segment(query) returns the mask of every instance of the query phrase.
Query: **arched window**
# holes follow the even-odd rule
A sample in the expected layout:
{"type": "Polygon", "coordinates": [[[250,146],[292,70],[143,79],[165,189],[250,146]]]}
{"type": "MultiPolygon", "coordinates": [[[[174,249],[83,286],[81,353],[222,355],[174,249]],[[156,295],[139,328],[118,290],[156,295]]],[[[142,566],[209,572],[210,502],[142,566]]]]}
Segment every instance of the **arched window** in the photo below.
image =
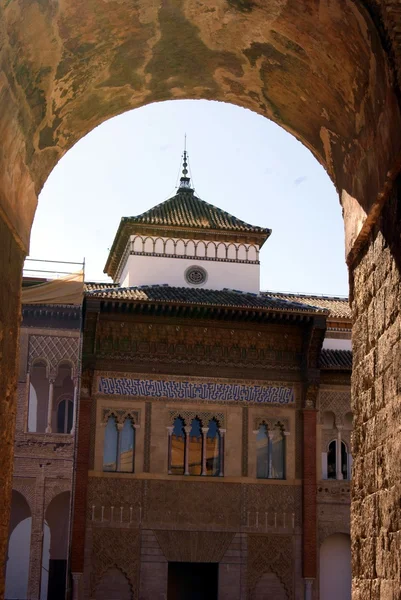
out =
{"type": "Polygon", "coordinates": [[[190,426],[185,426],[184,420],[180,417],[176,417],[172,426],[168,428],[169,435],[168,458],[168,473],[173,475],[224,476],[224,429],[220,430],[218,422],[215,418],[209,420],[208,426],[203,427],[200,418],[196,417],[192,418],[190,426]]]}
{"type": "Polygon", "coordinates": [[[113,415],[108,418],[107,424],[105,430],[104,446],[103,461],[103,471],[117,471],[118,445],[118,434],[116,418],[113,415]]]}
{"type": "Polygon", "coordinates": [[[206,437],[206,475],[215,476],[219,476],[221,474],[221,438],[219,428],[216,419],[211,419],[208,424],[208,431],[206,437]]]}
{"type": "Polygon", "coordinates": [[[280,424],[269,430],[263,422],[259,427],[256,433],[256,442],[257,478],[274,479],[285,479],[285,437],[280,424]]]}
{"type": "Polygon", "coordinates": [[[332,441],[329,445],[327,456],[327,478],[330,479],[336,479],[336,444],[337,446],[336,441],[332,441]]]}
{"type": "Polygon", "coordinates": [[[341,440],[341,451],[339,457],[337,454],[337,440],[333,440],[329,445],[328,449],[327,458],[327,479],[341,479],[340,472],[343,479],[347,480],[349,478],[348,455],[347,448],[344,442],[341,440]],[[340,464],[338,465],[338,460],[340,460],[340,464]]]}
{"type": "Polygon", "coordinates": [[[344,480],[348,479],[348,454],[346,446],[344,442],[341,442],[341,469],[342,475],[344,480]]]}
{"type": "Polygon", "coordinates": [[[69,434],[71,432],[73,424],[73,403],[72,399],[64,399],[59,402],[57,410],[57,433],[65,433],[69,434]]]}
{"type": "Polygon", "coordinates": [[[123,425],[117,425],[117,419],[113,416],[109,416],[105,430],[104,446],[103,463],[103,471],[134,472],[135,448],[135,430],[133,422],[131,418],[126,418],[123,425]]]}
{"type": "Polygon", "coordinates": [[[120,440],[119,451],[118,470],[122,472],[134,472],[134,460],[135,438],[135,429],[131,418],[126,418],[125,422],[119,435],[120,440]]]}
{"type": "Polygon", "coordinates": [[[285,439],[281,427],[275,427],[270,433],[269,439],[270,461],[270,478],[275,479],[285,479],[285,445],[284,441],[285,439]]]}
{"type": "Polygon", "coordinates": [[[257,465],[257,478],[269,478],[269,441],[268,432],[266,424],[261,424],[257,432],[256,441],[257,465]]]}
{"type": "Polygon", "coordinates": [[[184,423],[182,417],[177,417],[174,421],[172,434],[171,437],[171,463],[170,468],[171,474],[180,475],[184,475],[185,438],[184,423]]]}
{"type": "Polygon", "coordinates": [[[202,471],[202,436],[201,423],[199,418],[193,418],[191,425],[191,430],[189,434],[189,460],[188,469],[190,475],[201,475],[202,471]]]}

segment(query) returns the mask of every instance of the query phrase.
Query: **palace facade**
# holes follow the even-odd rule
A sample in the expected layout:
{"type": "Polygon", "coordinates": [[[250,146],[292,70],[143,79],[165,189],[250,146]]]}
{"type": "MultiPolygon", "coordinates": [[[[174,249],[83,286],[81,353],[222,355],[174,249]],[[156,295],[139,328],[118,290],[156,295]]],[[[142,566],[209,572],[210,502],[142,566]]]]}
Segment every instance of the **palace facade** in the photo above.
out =
{"type": "MultiPolygon", "coordinates": [[[[20,416],[15,451],[21,437],[28,445],[39,436],[57,455],[59,445],[69,440],[70,454],[55,468],[47,450],[45,467],[70,490],[75,430],[77,440],[73,494],[72,533],[62,555],[71,559],[63,568],[71,573],[73,600],[263,600],[348,600],[351,596],[349,521],[352,416],[350,411],[351,319],[347,299],[261,292],[259,283],[260,253],[271,230],[250,225],[199,199],[190,185],[184,153],[184,169],[176,195],[137,217],[122,218],[105,267],[114,284],[86,283],[83,305],[81,389],[74,402],[73,383],[78,361],[71,358],[66,390],[54,392],[65,357],[47,367],[46,353],[32,360],[30,352],[35,336],[50,334],[32,328],[21,351],[20,416]],[[41,368],[48,401],[43,412],[37,408],[36,426],[45,431],[32,432],[29,390],[41,368]],[[73,402],[71,409],[65,408],[62,432],[60,403],[69,395],[73,402]]],[[[41,521],[32,519],[32,531],[40,531],[54,482],[43,476],[42,465],[30,474],[25,472],[17,450],[14,482],[23,477],[42,497],[41,521]]],[[[49,591],[45,596],[36,591],[25,598],[54,598],[49,591]]],[[[50,527],[50,549],[57,536],[50,527]]],[[[66,337],[79,340],[78,328],[66,337]]]]}

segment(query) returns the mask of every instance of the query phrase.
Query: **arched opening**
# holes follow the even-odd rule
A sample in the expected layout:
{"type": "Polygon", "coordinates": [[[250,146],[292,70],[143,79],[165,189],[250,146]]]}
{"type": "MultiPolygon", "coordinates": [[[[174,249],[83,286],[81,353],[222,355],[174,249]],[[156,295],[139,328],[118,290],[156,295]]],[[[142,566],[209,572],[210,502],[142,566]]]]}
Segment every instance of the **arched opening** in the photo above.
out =
{"type": "Polygon", "coordinates": [[[30,373],[30,382],[28,406],[28,432],[45,432],[47,423],[47,416],[49,396],[49,386],[48,371],[49,367],[45,361],[37,361],[32,365],[30,373]]]}
{"type": "Polygon", "coordinates": [[[329,443],[327,453],[324,453],[326,460],[326,467],[327,479],[341,479],[345,480],[350,479],[350,465],[348,449],[344,441],[341,441],[341,445],[339,449],[338,444],[338,440],[333,440],[329,443]]]}
{"type": "MultiPolygon", "coordinates": [[[[5,91],[2,97],[5,142],[0,163],[0,178],[3,183],[1,199],[2,209],[11,225],[4,226],[12,241],[11,231],[27,246],[37,194],[51,169],[60,157],[73,143],[108,117],[148,102],[174,97],[210,98],[234,102],[272,118],[297,135],[326,167],[341,196],[346,220],[347,253],[353,247],[355,256],[361,246],[353,246],[360,232],[364,240],[379,214],[381,194],[399,148],[399,109],[393,85],[395,74],[388,62],[379,32],[386,24],[384,4],[368,14],[363,3],[347,1],[343,3],[314,3],[306,10],[303,2],[262,3],[227,1],[194,8],[193,3],[184,1],[149,5],[105,2],[94,11],[92,2],[60,6],[56,16],[50,3],[38,11],[35,3],[29,6],[9,2],[4,10],[5,36],[5,91]],[[56,18],[63,26],[59,36],[54,34],[56,18]],[[31,54],[32,39],[44,42],[31,54]]],[[[22,254],[13,240],[16,267],[11,268],[13,293],[17,299],[22,254]]],[[[394,36],[385,31],[383,37],[389,45],[388,55],[393,57],[392,42],[394,36]]],[[[20,310],[17,302],[7,313],[16,322],[20,310]]],[[[366,282],[361,276],[357,281],[358,293],[366,282]]],[[[391,238],[392,232],[384,227],[386,237],[391,238]]],[[[390,210],[385,220],[389,223],[393,215],[390,210]]],[[[9,352],[10,365],[14,360],[14,352],[9,352]]],[[[367,307],[359,297],[359,306],[367,307]]],[[[382,332],[373,335],[377,341],[382,332]]]]}
{"type": "Polygon", "coordinates": [[[118,435],[117,422],[116,417],[112,415],[107,419],[107,424],[105,430],[104,444],[103,459],[103,471],[117,471],[118,453],[118,435]]]}
{"type": "Polygon", "coordinates": [[[170,470],[171,474],[176,475],[184,475],[185,438],[184,421],[181,417],[176,417],[174,421],[173,426],[171,438],[171,465],[170,470]]]}
{"type": "Polygon", "coordinates": [[[127,417],[124,422],[120,432],[119,433],[120,440],[119,441],[119,449],[118,470],[121,472],[134,472],[135,450],[135,428],[132,419],[127,417]]]}
{"type": "Polygon", "coordinates": [[[57,495],[52,499],[45,512],[44,539],[42,561],[41,600],[46,600],[49,598],[63,598],[65,593],[67,572],[66,569],[68,552],[69,530],[70,498],[70,492],[66,491],[57,495]]]}
{"type": "Polygon", "coordinates": [[[25,600],[28,596],[28,581],[30,558],[31,529],[32,523],[31,511],[27,501],[21,493],[14,490],[12,492],[11,513],[8,546],[8,553],[6,567],[6,576],[5,599],[10,600],[16,599],[25,600]]]}
{"type": "Polygon", "coordinates": [[[107,570],[103,575],[96,588],[94,598],[97,600],[132,600],[132,594],[131,587],[127,578],[123,572],[119,569],[115,567],[107,570]]]}
{"type": "Polygon", "coordinates": [[[201,475],[202,471],[202,426],[201,422],[199,418],[194,418],[191,423],[191,429],[189,435],[189,475],[201,475]]]}
{"type": "Polygon", "coordinates": [[[73,424],[73,399],[68,397],[63,399],[59,400],[57,407],[57,433],[71,433],[72,428],[73,424]]]}
{"type": "Polygon", "coordinates": [[[54,385],[53,407],[53,411],[51,427],[53,432],[62,433],[71,433],[73,425],[73,413],[74,385],[73,380],[72,367],[69,362],[63,362],[58,365],[57,374],[54,385]]]}
{"type": "Polygon", "coordinates": [[[321,546],[320,553],[320,575],[319,579],[320,583],[320,600],[351,600],[351,548],[350,539],[348,535],[337,533],[326,538],[321,546]]]}
{"type": "Polygon", "coordinates": [[[213,418],[208,422],[208,430],[206,436],[206,475],[217,476],[222,475],[222,459],[221,436],[217,420],[213,418]]]}
{"type": "Polygon", "coordinates": [[[259,578],[253,591],[251,596],[252,600],[288,600],[288,596],[284,587],[280,580],[275,573],[265,573],[259,578]]]}

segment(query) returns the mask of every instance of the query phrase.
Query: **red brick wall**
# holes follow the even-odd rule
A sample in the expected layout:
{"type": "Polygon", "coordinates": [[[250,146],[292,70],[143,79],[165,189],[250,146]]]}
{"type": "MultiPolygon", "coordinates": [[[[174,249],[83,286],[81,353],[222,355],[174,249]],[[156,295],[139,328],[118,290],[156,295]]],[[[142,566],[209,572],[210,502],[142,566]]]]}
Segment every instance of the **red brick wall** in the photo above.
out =
{"type": "Polygon", "coordinates": [[[86,508],[88,477],[89,460],[90,438],[90,425],[91,399],[85,398],[81,398],[79,406],[79,422],[77,448],[75,489],[74,494],[73,521],[71,556],[71,572],[83,573],[84,560],[85,538],[86,508]]]}
{"type": "Polygon", "coordinates": [[[306,578],[315,578],[317,567],[317,507],[316,496],[317,492],[316,449],[316,419],[317,411],[312,409],[305,409],[303,412],[303,576],[306,578]]]}

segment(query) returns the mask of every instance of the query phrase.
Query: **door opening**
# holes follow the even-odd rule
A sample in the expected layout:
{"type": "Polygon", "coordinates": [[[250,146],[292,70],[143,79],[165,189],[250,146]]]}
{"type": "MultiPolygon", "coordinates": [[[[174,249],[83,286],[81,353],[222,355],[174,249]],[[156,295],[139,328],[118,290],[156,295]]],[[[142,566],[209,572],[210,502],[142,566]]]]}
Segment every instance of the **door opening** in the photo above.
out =
{"type": "Polygon", "coordinates": [[[217,600],[218,596],[218,563],[199,563],[169,562],[168,567],[168,600],[217,600]]]}

